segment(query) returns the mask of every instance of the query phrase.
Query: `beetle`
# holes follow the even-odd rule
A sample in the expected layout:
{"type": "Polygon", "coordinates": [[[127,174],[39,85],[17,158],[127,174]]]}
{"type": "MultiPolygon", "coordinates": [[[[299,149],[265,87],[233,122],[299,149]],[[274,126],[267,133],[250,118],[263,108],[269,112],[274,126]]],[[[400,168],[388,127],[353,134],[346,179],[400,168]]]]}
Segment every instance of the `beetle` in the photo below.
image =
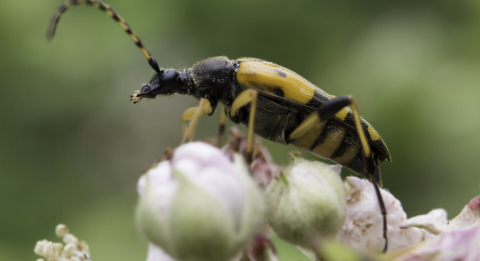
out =
{"type": "MultiPolygon", "coordinates": [[[[250,161],[253,148],[253,133],[275,142],[283,144],[290,144],[342,165],[366,177],[374,186],[383,218],[383,236],[385,240],[384,253],[388,246],[386,209],[378,186],[382,186],[378,162],[391,161],[391,157],[386,145],[379,135],[367,121],[360,117],[357,106],[351,96],[336,97],[327,93],[291,70],[271,62],[254,58],[242,58],[233,60],[223,56],[215,57],[198,62],[191,68],[182,70],[172,69],[161,69],[154,58],[147,50],[141,41],[124,19],[108,5],[98,0],[68,0],[58,8],[51,20],[47,34],[48,40],[53,37],[60,17],[69,7],[79,4],[89,4],[105,12],[117,22],[127,33],[146,57],[155,73],[149,82],[143,85],[140,90],[131,95],[131,101],[138,103],[144,98],[152,99],[159,95],[171,95],[175,93],[193,96],[200,100],[199,106],[188,109],[183,113],[182,123],[196,119],[202,115],[213,115],[219,102],[224,105],[220,127],[221,133],[225,126],[224,113],[234,122],[245,124],[248,128],[247,153],[246,160],[250,161]]],[[[187,141],[192,137],[187,130],[183,139],[187,141]]]]}

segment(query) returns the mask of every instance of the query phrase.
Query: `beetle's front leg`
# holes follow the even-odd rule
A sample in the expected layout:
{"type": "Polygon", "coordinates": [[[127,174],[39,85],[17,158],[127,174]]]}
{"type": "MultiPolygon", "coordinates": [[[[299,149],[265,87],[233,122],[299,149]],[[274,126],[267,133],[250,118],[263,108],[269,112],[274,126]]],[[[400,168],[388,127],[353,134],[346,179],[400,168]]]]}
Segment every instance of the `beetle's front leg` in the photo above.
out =
{"type": "Polygon", "coordinates": [[[252,163],[253,159],[254,131],[255,114],[257,106],[258,91],[252,89],[246,89],[245,91],[241,92],[233,102],[230,111],[230,118],[234,118],[238,110],[242,107],[246,105],[251,102],[249,117],[248,126],[247,145],[247,149],[245,153],[245,158],[248,165],[252,163]]]}
{"type": "Polygon", "coordinates": [[[182,122],[183,134],[184,134],[182,143],[188,142],[192,140],[195,128],[198,121],[198,118],[205,115],[209,115],[213,114],[215,109],[207,99],[201,98],[198,105],[199,106],[186,109],[182,115],[182,122]],[[191,121],[187,129],[186,121],[191,121]]]}

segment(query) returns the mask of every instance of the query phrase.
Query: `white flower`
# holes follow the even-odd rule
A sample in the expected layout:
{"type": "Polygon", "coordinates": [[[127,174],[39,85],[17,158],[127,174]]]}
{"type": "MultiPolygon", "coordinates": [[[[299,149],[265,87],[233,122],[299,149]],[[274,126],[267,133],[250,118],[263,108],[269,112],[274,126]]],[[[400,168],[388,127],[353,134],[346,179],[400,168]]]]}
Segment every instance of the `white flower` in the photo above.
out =
{"type": "Polygon", "coordinates": [[[35,246],[34,251],[37,255],[43,256],[48,261],[86,261],[90,260],[89,248],[87,244],[83,241],[79,241],[74,235],[68,233],[68,228],[62,224],[58,224],[55,230],[57,236],[62,238],[65,244],[64,248],[62,243],[56,243],[46,240],[38,241],[35,246]]]}
{"type": "MultiPolygon", "coordinates": [[[[350,189],[350,196],[348,203],[347,217],[340,232],[339,236],[344,243],[359,251],[367,249],[373,251],[382,252],[385,242],[383,235],[383,223],[382,216],[374,188],[368,180],[350,176],[352,177],[347,177],[347,182],[350,189]]],[[[414,227],[406,228],[407,220],[406,214],[403,210],[401,203],[388,191],[381,189],[381,193],[384,201],[387,212],[387,223],[388,251],[410,246],[417,243],[434,236],[433,234],[424,229],[414,227]]]]}
{"type": "Polygon", "coordinates": [[[233,163],[218,149],[210,145],[199,142],[193,142],[184,145],[176,149],[171,160],[162,162],[142,176],[138,183],[138,191],[140,198],[137,210],[137,226],[145,237],[152,243],[160,247],[169,255],[177,260],[187,261],[216,260],[223,261],[231,259],[247,245],[257,227],[263,220],[263,199],[257,187],[250,177],[241,155],[233,155],[233,163]]]}

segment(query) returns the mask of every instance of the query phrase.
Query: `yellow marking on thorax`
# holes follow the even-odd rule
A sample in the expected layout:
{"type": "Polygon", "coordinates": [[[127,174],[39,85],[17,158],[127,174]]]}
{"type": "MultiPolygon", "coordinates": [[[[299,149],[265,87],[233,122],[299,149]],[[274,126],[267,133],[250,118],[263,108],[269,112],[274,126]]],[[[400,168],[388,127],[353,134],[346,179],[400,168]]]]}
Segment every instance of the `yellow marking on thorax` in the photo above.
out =
{"type": "Polygon", "coordinates": [[[368,125],[368,132],[372,141],[378,141],[380,138],[379,134],[374,130],[372,126],[368,125]]]}
{"type": "Polygon", "coordinates": [[[281,97],[304,104],[307,104],[312,98],[314,94],[314,90],[320,91],[326,94],[325,92],[302,77],[296,73],[286,68],[273,63],[251,58],[241,58],[236,61],[241,61],[239,68],[236,74],[236,81],[242,86],[246,88],[253,88],[259,90],[261,93],[277,97],[281,97]]]}

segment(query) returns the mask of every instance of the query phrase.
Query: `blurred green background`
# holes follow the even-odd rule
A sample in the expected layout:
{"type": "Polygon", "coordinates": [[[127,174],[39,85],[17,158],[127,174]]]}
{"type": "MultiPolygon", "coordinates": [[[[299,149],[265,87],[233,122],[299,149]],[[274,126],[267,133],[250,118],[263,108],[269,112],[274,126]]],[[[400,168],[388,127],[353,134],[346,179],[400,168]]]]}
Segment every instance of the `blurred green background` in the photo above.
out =
{"type": "MultiPolygon", "coordinates": [[[[480,0],[373,1],[269,1],[257,0],[229,1],[185,0],[140,1],[109,0],[109,4],[127,20],[162,67],[188,68],[196,62],[212,56],[225,55],[231,58],[249,56],[273,61],[297,72],[332,95],[354,95],[362,115],[379,131],[389,148],[394,162],[381,165],[385,187],[400,199],[409,216],[425,213],[434,208],[445,208],[452,219],[469,200],[479,194],[480,144],[480,0]]],[[[166,147],[178,145],[181,139],[181,115],[183,110],[196,104],[195,98],[177,95],[132,105],[128,96],[151,78],[153,72],[140,52],[119,26],[103,13],[90,7],[80,6],[67,11],[60,21],[55,40],[49,43],[44,39],[47,23],[61,1],[1,0],[0,5],[0,82],[0,260],[36,260],[33,250],[36,241],[45,238],[54,240],[54,227],[61,222],[67,224],[75,235],[89,243],[94,260],[145,260],[146,244],[136,235],[133,223],[133,213],[136,200],[136,182],[143,168],[158,159],[166,147]]],[[[195,138],[202,139],[216,135],[218,114],[202,119],[195,138]]],[[[288,160],[285,154],[296,148],[266,142],[278,164],[286,164],[288,160]]],[[[304,260],[280,246],[280,252],[284,260],[304,260]]]]}

